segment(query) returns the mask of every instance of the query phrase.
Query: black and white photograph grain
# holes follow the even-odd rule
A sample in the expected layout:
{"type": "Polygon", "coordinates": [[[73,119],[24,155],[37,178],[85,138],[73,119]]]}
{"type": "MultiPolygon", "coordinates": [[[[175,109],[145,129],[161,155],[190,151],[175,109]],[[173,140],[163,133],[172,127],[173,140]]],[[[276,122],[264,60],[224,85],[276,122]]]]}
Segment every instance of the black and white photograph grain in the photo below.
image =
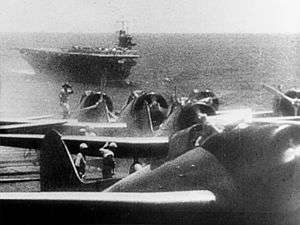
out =
{"type": "Polygon", "coordinates": [[[134,225],[172,224],[183,225],[300,225],[300,0],[57,0],[0,0],[0,224],[95,225],[127,224],[134,225]]]}

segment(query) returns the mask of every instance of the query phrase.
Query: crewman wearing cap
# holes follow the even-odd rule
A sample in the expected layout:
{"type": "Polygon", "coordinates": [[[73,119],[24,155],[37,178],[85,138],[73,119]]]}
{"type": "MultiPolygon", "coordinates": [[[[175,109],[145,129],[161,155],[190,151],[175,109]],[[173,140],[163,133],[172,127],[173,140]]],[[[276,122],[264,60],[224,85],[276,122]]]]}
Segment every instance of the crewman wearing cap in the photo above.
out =
{"type": "Polygon", "coordinates": [[[138,158],[134,157],[134,161],[132,165],[130,166],[129,170],[129,174],[131,174],[140,170],[143,168],[142,165],[138,160],[138,158]]]}
{"type": "Polygon", "coordinates": [[[74,163],[80,177],[80,178],[84,178],[85,174],[86,166],[86,160],[85,151],[87,150],[88,146],[86,143],[81,143],[79,147],[79,152],[76,156],[74,163]]]}
{"type": "Polygon", "coordinates": [[[79,131],[79,135],[84,136],[86,136],[86,132],[87,132],[85,128],[80,128],[79,131]]]}
{"type": "Polygon", "coordinates": [[[102,173],[103,179],[112,178],[115,173],[114,172],[116,163],[114,157],[114,151],[116,150],[117,146],[117,144],[113,142],[109,143],[108,142],[101,148],[100,149],[100,154],[101,154],[103,158],[103,162],[102,173]]]}
{"type": "Polygon", "coordinates": [[[69,96],[74,93],[72,87],[69,83],[65,83],[62,85],[62,89],[61,89],[59,94],[60,106],[62,107],[63,111],[63,119],[66,119],[70,117],[70,111],[69,100],[69,96]]]}
{"type": "Polygon", "coordinates": [[[97,136],[95,132],[94,133],[94,128],[93,128],[89,126],[87,126],[86,129],[86,136],[97,136]]]}

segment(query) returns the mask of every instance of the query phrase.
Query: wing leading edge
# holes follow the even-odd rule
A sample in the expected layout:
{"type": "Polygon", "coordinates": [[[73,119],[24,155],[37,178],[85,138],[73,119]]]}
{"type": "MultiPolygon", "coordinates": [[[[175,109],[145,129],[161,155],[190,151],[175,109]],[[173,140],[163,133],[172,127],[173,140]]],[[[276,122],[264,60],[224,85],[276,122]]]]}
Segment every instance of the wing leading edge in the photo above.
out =
{"type": "MultiPolygon", "coordinates": [[[[88,144],[89,148],[86,153],[87,155],[94,156],[99,156],[99,149],[107,142],[113,142],[117,143],[118,147],[115,152],[115,156],[120,158],[127,157],[131,157],[134,155],[141,157],[155,157],[166,156],[168,152],[169,146],[169,142],[168,137],[110,137],[98,136],[94,137],[84,136],[61,136],[61,139],[65,142],[69,149],[70,153],[77,153],[79,149],[79,145],[84,142],[88,144]]],[[[40,149],[42,142],[43,144],[44,135],[32,134],[0,134],[0,145],[3,146],[26,148],[40,149]]]]}
{"type": "Polygon", "coordinates": [[[216,218],[217,213],[223,212],[224,208],[216,204],[216,198],[214,194],[207,190],[201,190],[197,191],[168,192],[146,193],[123,193],[67,192],[61,193],[57,192],[25,193],[3,193],[0,197],[0,209],[3,216],[0,220],[10,223],[15,222],[15,218],[8,216],[18,210],[19,213],[18,218],[22,218],[22,222],[33,224],[40,222],[40,218],[45,218],[46,224],[67,224],[122,223],[160,223],[186,221],[194,222],[194,221],[206,223],[216,218]],[[36,216],[37,211],[40,216],[36,216]]]}

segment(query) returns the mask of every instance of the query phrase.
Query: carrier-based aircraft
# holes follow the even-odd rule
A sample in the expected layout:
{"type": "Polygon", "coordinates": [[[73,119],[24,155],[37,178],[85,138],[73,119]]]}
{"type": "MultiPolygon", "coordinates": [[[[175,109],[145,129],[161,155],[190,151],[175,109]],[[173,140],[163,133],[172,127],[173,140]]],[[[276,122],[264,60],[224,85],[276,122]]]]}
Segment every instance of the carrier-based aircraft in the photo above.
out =
{"type": "MultiPolygon", "coordinates": [[[[37,146],[41,151],[41,193],[6,193],[0,196],[2,217],[5,222],[12,222],[15,218],[10,218],[7,213],[18,211],[25,223],[37,223],[40,221],[34,215],[37,211],[50,223],[80,223],[84,224],[115,223],[142,223],[159,224],[163,223],[192,224],[298,224],[300,220],[300,131],[299,116],[289,115],[278,116],[277,113],[283,114],[284,108],[280,103],[274,112],[253,113],[249,110],[216,111],[214,115],[203,117],[204,111],[187,102],[178,112],[167,118],[157,130],[158,134],[148,137],[115,137],[63,135],[54,130],[45,135],[5,134],[0,135],[0,145],[22,147],[37,146]],[[93,155],[100,145],[108,141],[117,142],[116,157],[145,157],[149,159],[149,164],[140,170],[120,180],[105,180],[89,184],[80,179],[69,154],[76,152],[80,143],[85,142],[92,146],[88,154],[93,155]],[[187,121],[185,116],[178,121],[179,115],[191,116],[187,121]],[[169,132],[163,132],[164,127],[169,127],[169,132]],[[170,128],[169,121],[175,121],[170,128]],[[74,192],[60,192],[68,189],[74,192]],[[177,126],[182,129],[171,130],[177,126]],[[99,192],[82,192],[98,190],[99,192]]],[[[285,94],[270,89],[280,97],[285,94]]],[[[294,99],[291,105],[295,108],[294,99]]]]}

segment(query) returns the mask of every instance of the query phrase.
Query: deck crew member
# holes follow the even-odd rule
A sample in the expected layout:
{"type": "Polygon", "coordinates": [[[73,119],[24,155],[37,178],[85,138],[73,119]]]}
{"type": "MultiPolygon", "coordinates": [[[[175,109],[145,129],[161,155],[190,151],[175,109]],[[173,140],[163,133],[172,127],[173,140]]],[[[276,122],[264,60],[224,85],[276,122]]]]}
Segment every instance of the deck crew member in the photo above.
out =
{"type": "Polygon", "coordinates": [[[140,170],[143,168],[142,164],[139,162],[137,157],[134,157],[134,161],[130,167],[129,170],[129,174],[131,174],[140,170]]]}
{"type": "Polygon", "coordinates": [[[115,167],[116,163],[114,157],[114,151],[117,147],[117,144],[113,142],[112,143],[108,143],[108,142],[101,148],[100,149],[100,153],[103,158],[103,162],[102,173],[103,179],[105,179],[112,178],[115,173],[115,167]]]}
{"type": "Polygon", "coordinates": [[[80,177],[80,178],[84,178],[85,177],[86,163],[86,158],[85,153],[88,148],[87,144],[85,143],[81,143],[79,147],[79,152],[76,156],[74,163],[80,177]]]}
{"type": "Polygon", "coordinates": [[[87,132],[85,128],[80,128],[79,131],[79,135],[82,136],[86,136],[86,132],[87,132]]]}
{"type": "Polygon", "coordinates": [[[62,107],[63,111],[63,119],[66,119],[70,117],[70,111],[69,100],[69,96],[74,93],[72,87],[69,83],[66,83],[62,85],[62,89],[61,89],[59,94],[60,106],[62,107]]]}
{"type": "Polygon", "coordinates": [[[89,126],[87,126],[86,129],[86,136],[97,136],[97,135],[94,130],[95,129],[89,126]]]}

